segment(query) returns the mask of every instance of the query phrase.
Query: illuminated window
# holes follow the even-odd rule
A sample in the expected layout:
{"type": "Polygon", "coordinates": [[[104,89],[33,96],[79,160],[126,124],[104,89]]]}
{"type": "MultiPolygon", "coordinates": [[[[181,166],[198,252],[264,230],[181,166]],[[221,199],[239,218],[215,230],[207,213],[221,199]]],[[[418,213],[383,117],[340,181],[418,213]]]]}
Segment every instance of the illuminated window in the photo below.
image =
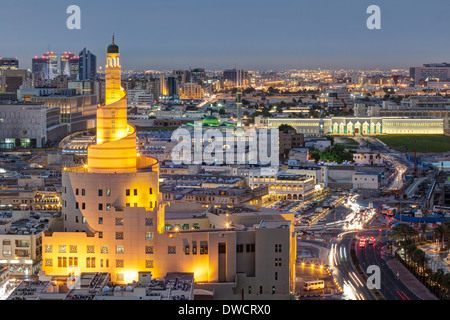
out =
{"type": "Polygon", "coordinates": [[[103,238],[103,232],[99,231],[99,238],[103,238]]]}
{"type": "Polygon", "coordinates": [[[116,253],[119,254],[123,254],[124,252],[124,247],[119,245],[117,246],[116,247],[116,253]]]}
{"type": "Polygon", "coordinates": [[[106,245],[102,245],[101,248],[101,252],[102,254],[106,254],[109,253],[109,247],[106,245]]]}
{"type": "Polygon", "coordinates": [[[111,189],[107,189],[106,192],[106,196],[111,196],[111,189]]]}
{"type": "Polygon", "coordinates": [[[45,245],[45,252],[48,253],[52,253],[53,251],[53,246],[51,245],[45,245]]]}
{"type": "Polygon", "coordinates": [[[200,245],[200,255],[204,254],[208,254],[208,246],[206,242],[201,242],[200,245]]]}
{"type": "Polygon", "coordinates": [[[59,249],[58,252],[61,253],[66,253],[66,245],[59,245],[59,249]]]}
{"type": "Polygon", "coordinates": [[[154,233],[152,232],[146,232],[145,235],[145,240],[153,240],[154,238],[154,233]]]}
{"type": "Polygon", "coordinates": [[[111,205],[112,204],[108,203],[106,205],[106,210],[109,211],[111,210],[111,205]]]}

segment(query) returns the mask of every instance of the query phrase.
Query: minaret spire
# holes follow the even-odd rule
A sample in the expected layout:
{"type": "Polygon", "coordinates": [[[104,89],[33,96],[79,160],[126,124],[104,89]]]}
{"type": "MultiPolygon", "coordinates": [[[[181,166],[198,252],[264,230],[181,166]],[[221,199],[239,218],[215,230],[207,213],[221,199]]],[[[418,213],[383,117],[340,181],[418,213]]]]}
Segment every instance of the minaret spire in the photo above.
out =
{"type": "Polygon", "coordinates": [[[113,32],[112,41],[113,46],[115,44],[114,41],[114,34],[113,32]]]}

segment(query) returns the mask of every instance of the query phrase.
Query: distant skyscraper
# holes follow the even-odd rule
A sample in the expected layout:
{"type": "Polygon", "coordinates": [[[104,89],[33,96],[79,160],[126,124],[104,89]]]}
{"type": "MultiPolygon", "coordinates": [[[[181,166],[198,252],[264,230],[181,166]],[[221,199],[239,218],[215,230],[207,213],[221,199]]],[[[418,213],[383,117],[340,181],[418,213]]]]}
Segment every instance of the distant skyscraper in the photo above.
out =
{"type": "Polygon", "coordinates": [[[35,56],[32,60],[32,73],[36,80],[49,80],[53,79],[58,76],[58,55],[53,52],[48,52],[40,57],[35,56]]]}
{"type": "Polygon", "coordinates": [[[203,68],[196,68],[191,70],[190,71],[191,78],[190,82],[196,83],[200,85],[202,85],[205,80],[206,76],[205,71],[203,68]]]}
{"type": "Polygon", "coordinates": [[[8,58],[0,57],[0,69],[8,69],[17,70],[19,67],[19,60],[16,58],[8,58]]]}
{"type": "Polygon", "coordinates": [[[178,97],[178,84],[177,77],[173,76],[168,76],[166,80],[167,84],[168,94],[170,99],[177,99],[178,97]]]}
{"type": "Polygon", "coordinates": [[[35,80],[48,80],[49,78],[49,62],[47,58],[43,56],[41,57],[35,56],[32,60],[32,75],[35,80]]]}
{"type": "Polygon", "coordinates": [[[223,77],[224,85],[227,86],[237,86],[238,80],[239,78],[240,82],[240,85],[245,88],[248,84],[248,71],[238,69],[234,69],[232,70],[224,70],[223,73],[223,77]]]}
{"type": "Polygon", "coordinates": [[[85,48],[80,52],[79,57],[79,80],[91,80],[95,78],[96,76],[96,56],[90,52],[90,51],[85,48]]]}
{"type": "Polygon", "coordinates": [[[61,75],[70,76],[70,67],[69,63],[70,59],[74,57],[75,55],[70,52],[65,52],[60,55],[60,73],[61,75]]]}

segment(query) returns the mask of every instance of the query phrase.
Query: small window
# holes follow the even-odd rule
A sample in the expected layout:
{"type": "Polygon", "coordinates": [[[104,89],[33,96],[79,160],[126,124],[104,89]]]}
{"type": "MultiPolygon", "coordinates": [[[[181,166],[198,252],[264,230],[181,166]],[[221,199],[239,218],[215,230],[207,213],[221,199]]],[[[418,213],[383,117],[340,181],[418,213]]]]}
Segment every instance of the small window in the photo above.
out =
{"type": "Polygon", "coordinates": [[[98,210],[101,210],[99,211],[103,210],[103,205],[104,204],[100,203],[98,205],[98,210]]]}
{"type": "Polygon", "coordinates": [[[138,194],[137,189],[134,189],[134,196],[137,196],[138,194]]]}
{"type": "Polygon", "coordinates": [[[116,232],[116,239],[119,240],[123,240],[124,238],[124,233],[122,232],[116,232]]]}
{"type": "Polygon", "coordinates": [[[168,246],[168,254],[176,254],[176,246],[168,246]]]}
{"type": "Polygon", "coordinates": [[[130,189],[126,189],[126,196],[130,196],[130,189]]]}
{"type": "Polygon", "coordinates": [[[98,189],[98,196],[103,196],[103,190],[102,189],[98,189]]]}
{"type": "Polygon", "coordinates": [[[86,208],[85,203],[82,203],[82,209],[84,210],[86,208]]]}
{"type": "Polygon", "coordinates": [[[77,187],[76,190],[75,194],[78,195],[79,195],[79,189],[77,187]]]}
{"type": "Polygon", "coordinates": [[[154,233],[152,232],[146,232],[145,235],[145,240],[153,240],[154,238],[154,233]]]}
{"type": "Polygon", "coordinates": [[[109,211],[111,210],[111,205],[112,204],[108,203],[106,205],[106,210],[109,211]]]}
{"type": "Polygon", "coordinates": [[[124,247],[119,245],[117,246],[116,247],[116,254],[123,254],[124,252],[124,247]]]}
{"type": "Polygon", "coordinates": [[[86,195],[85,194],[85,189],[82,189],[82,196],[86,195]]]}
{"type": "Polygon", "coordinates": [[[149,188],[149,194],[153,194],[152,189],[153,188],[149,188]]]}
{"type": "Polygon", "coordinates": [[[103,217],[99,217],[98,220],[98,224],[103,224],[103,217]]]}
{"type": "Polygon", "coordinates": [[[106,196],[111,196],[111,189],[107,189],[106,192],[106,196]]]}

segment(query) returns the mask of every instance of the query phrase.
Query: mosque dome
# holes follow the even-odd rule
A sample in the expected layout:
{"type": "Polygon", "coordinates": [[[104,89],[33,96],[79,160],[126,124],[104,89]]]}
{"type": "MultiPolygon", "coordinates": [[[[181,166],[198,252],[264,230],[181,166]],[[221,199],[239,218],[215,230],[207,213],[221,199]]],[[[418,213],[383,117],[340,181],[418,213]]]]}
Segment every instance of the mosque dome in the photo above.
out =
{"type": "Polygon", "coordinates": [[[202,122],[202,125],[205,126],[219,126],[220,124],[220,122],[217,117],[211,115],[206,117],[205,117],[202,122]]]}
{"type": "Polygon", "coordinates": [[[114,36],[113,34],[112,44],[110,44],[107,48],[107,53],[119,53],[119,48],[114,42],[114,36]]]}

